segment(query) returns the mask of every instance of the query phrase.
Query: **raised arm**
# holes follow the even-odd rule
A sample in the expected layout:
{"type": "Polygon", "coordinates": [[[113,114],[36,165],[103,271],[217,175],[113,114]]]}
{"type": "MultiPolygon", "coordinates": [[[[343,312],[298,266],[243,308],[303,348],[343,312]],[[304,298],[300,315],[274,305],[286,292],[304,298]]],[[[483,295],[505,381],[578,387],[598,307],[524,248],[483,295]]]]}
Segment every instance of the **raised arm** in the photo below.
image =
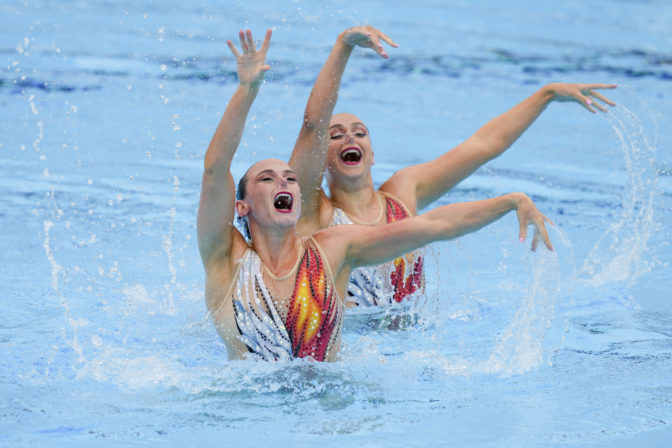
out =
{"type": "Polygon", "coordinates": [[[246,32],[240,31],[239,35],[242,54],[241,55],[230,40],[226,42],[236,58],[239,85],[229,102],[218,126],[206,151],[197,225],[199,248],[203,263],[206,268],[215,260],[225,258],[230,254],[234,239],[244,240],[233,225],[235,198],[235,184],[230,170],[231,162],[240,142],[248,114],[262,82],[265,72],[271,67],[264,63],[271,37],[271,30],[268,30],[261,48],[257,52],[251,31],[246,32]]]}
{"type": "Polygon", "coordinates": [[[500,218],[512,210],[516,210],[519,223],[519,241],[526,241],[529,224],[535,227],[531,250],[536,250],[540,238],[549,250],[553,250],[545,224],[551,221],[539,211],[529,197],[521,193],[512,193],[498,197],[484,200],[446,205],[412,218],[381,226],[338,226],[327,228],[315,235],[325,247],[330,249],[335,255],[331,266],[349,270],[358,266],[379,264],[435,241],[448,240],[473,232],[500,218]]]}
{"type": "Polygon", "coordinates": [[[499,156],[511,146],[539,116],[552,101],[575,101],[592,113],[596,113],[596,109],[606,113],[606,108],[596,100],[601,101],[610,106],[616,104],[594,90],[599,89],[613,89],[617,85],[599,84],[578,84],[556,83],[547,85],[508,111],[492,119],[466,140],[451,150],[436,159],[426,163],[406,168],[395,174],[381,189],[397,194],[411,204],[417,204],[418,210],[434,201],[463,180],[485,163],[499,156]],[[409,191],[414,192],[414,197],[409,197],[409,191]]]}
{"type": "Polygon", "coordinates": [[[327,199],[321,188],[328,146],[328,125],[338,97],[338,91],[345,68],[354,47],[371,48],[383,58],[389,57],[381,44],[381,40],[394,47],[398,46],[384,34],[371,26],[361,26],[344,30],[338,37],[313,86],[304,114],[302,126],[290,159],[289,164],[297,175],[302,193],[302,218],[299,223],[299,233],[311,233],[328,224],[319,222],[320,205],[327,199]]]}

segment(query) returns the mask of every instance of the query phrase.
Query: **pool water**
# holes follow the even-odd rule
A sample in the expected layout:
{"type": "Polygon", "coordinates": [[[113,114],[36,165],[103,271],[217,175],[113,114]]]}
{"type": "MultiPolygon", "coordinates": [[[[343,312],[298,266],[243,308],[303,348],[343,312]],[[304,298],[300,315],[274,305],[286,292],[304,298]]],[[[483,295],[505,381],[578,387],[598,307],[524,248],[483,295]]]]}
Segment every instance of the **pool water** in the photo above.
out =
{"type": "Polygon", "coordinates": [[[1,303],[5,314],[0,321],[0,446],[255,446],[272,443],[330,446],[526,446],[667,447],[672,443],[671,178],[672,5],[665,0],[534,2],[459,1],[373,2],[281,0],[274,2],[69,1],[55,2],[3,2],[0,36],[0,193],[1,303]],[[552,81],[619,83],[619,89],[604,93],[619,104],[607,114],[592,115],[573,103],[553,103],[507,153],[491,162],[438,201],[437,205],[523,190],[557,225],[549,231],[556,251],[529,251],[529,241],[521,245],[514,214],[462,239],[430,246],[426,293],[401,309],[354,310],[346,317],[341,360],[335,364],[231,362],[207,314],[203,297],[204,275],[197,250],[195,222],[205,148],[236,85],[235,64],[225,42],[246,26],[260,37],[266,28],[274,28],[266,81],[254,105],[233,167],[236,178],[258,158],[289,156],[312,83],[339,31],[366,22],[378,27],[400,44],[385,61],[360,50],[353,53],[336,110],[357,113],[370,127],[376,158],[374,181],[378,184],[402,167],[432,159],[462,141],[486,122],[552,81]]]}

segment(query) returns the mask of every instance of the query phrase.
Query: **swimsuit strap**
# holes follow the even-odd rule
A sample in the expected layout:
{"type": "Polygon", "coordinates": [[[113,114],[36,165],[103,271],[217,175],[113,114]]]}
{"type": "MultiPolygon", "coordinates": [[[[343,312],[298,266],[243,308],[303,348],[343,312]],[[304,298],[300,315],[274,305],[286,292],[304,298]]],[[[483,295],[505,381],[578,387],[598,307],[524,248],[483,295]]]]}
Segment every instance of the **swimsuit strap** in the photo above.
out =
{"type": "Polygon", "coordinates": [[[384,195],[379,194],[379,191],[374,191],[379,208],[379,213],[373,222],[364,222],[349,215],[341,208],[334,206],[333,208],[330,226],[341,224],[375,225],[379,222],[383,216],[385,216],[386,207],[384,195]]]}
{"type": "Polygon", "coordinates": [[[395,222],[407,218],[412,217],[413,215],[405,204],[397,197],[389,193],[378,190],[385,199],[386,213],[386,222],[389,223],[395,222]]]}

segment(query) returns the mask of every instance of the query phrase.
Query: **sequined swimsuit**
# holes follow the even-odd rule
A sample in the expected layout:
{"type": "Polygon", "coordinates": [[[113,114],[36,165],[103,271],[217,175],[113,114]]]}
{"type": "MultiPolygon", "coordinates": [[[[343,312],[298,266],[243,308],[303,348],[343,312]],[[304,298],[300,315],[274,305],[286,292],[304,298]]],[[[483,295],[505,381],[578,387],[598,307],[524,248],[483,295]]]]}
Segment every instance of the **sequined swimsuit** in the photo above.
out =
{"type": "Polygon", "coordinates": [[[331,272],[316,241],[307,237],[302,243],[304,250],[292,272],[283,278],[276,278],[266,269],[255,251],[248,248],[240,262],[231,293],[235,320],[240,340],[244,343],[251,357],[270,361],[309,357],[317,361],[334,360],[340,348],[340,336],[343,319],[343,305],[336,293],[331,272]],[[281,289],[293,292],[282,298],[281,289]],[[269,282],[276,287],[267,288],[269,282]]]}
{"type": "MultiPolygon", "coordinates": [[[[423,268],[424,254],[424,249],[418,249],[381,265],[361,267],[357,268],[352,271],[348,287],[348,299],[362,306],[388,305],[401,302],[413,293],[424,288],[424,272],[423,268]]],[[[390,223],[411,217],[410,213],[400,200],[393,197],[387,193],[379,192],[384,197],[385,215],[386,223],[390,223]]],[[[331,225],[348,224],[353,224],[353,220],[340,208],[335,208],[331,225]]]]}

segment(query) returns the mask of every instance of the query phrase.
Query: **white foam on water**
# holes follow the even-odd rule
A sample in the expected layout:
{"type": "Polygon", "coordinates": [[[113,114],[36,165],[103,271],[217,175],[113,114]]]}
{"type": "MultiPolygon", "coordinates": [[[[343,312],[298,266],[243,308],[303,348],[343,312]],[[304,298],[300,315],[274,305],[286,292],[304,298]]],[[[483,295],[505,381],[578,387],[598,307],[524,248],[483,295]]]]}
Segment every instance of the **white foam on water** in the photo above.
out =
{"type": "Polygon", "coordinates": [[[191,383],[190,377],[195,376],[177,362],[164,356],[152,355],[137,356],[136,352],[117,347],[105,347],[100,355],[90,358],[76,373],[76,378],[80,380],[91,378],[99,382],[111,383],[131,389],[140,389],[160,385],[165,387],[176,386],[182,387],[191,383]]]}

